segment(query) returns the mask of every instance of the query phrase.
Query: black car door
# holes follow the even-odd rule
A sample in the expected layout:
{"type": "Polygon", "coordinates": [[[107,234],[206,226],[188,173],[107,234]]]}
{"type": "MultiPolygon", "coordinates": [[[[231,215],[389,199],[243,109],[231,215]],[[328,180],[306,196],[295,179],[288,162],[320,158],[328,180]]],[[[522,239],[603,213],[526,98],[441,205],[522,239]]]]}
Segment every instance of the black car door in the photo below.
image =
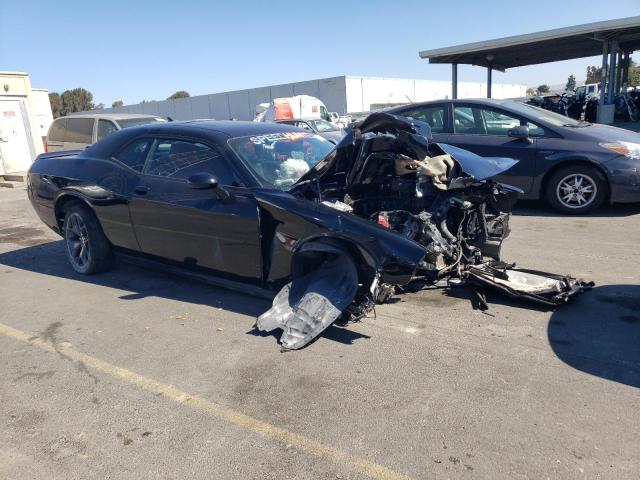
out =
{"type": "Polygon", "coordinates": [[[262,273],[257,202],[249,190],[243,187],[229,163],[217,146],[205,144],[200,141],[180,138],[154,138],[139,183],[131,191],[130,211],[133,224],[142,252],[178,262],[187,267],[201,267],[235,280],[250,281],[259,281],[262,273]],[[220,199],[213,189],[198,190],[190,188],[187,179],[191,174],[205,172],[215,175],[219,182],[231,195],[226,199],[220,199]]]}
{"type": "Polygon", "coordinates": [[[527,125],[526,121],[520,117],[501,109],[473,104],[453,103],[453,133],[449,136],[448,143],[486,157],[507,157],[516,159],[520,162],[503,174],[498,176],[497,180],[520,188],[527,192],[531,190],[535,173],[536,147],[535,137],[524,139],[513,138],[508,135],[509,130],[516,126],[527,125]]]}
{"type": "Polygon", "coordinates": [[[432,104],[410,107],[400,110],[393,110],[394,114],[411,118],[427,123],[431,127],[432,137],[432,141],[440,143],[447,143],[448,137],[447,132],[450,131],[448,123],[448,117],[446,113],[446,104],[443,103],[439,104],[432,104]]]}

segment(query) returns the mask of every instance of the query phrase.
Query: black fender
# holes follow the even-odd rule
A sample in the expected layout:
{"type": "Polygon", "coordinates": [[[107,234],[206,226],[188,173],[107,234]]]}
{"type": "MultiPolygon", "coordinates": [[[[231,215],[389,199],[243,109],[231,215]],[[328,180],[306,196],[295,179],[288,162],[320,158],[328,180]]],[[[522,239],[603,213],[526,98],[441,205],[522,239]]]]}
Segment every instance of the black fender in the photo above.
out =
{"type": "Polygon", "coordinates": [[[306,252],[315,251],[319,251],[334,252],[341,251],[349,254],[354,261],[358,271],[358,278],[360,283],[366,286],[370,285],[373,281],[377,273],[382,270],[383,264],[380,259],[363,244],[351,238],[346,238],[335,232],[331,232],[308,237],[297,243],[293,250],[292,267],[292,274],[295,274],[300,256],[306,252]]]}
{"type": "Polygon", "coordinates": [[[261,232],[263,236],[263,256],[265,264],[264,277],[268,283],[283,281],[289,276],[291,259],[294,249],[299,248],[302,244],[322,238],[348,247],[355,259],[359,261],[365,271],[381,272],[383,282],[401,285],[409,283],[426,252],[425,247],[410,240],[397,233],[349,213],[338,211],[328,206],[299,198],[285,192],[264,191],[255,193],[261,212],[261,232]]]}
{"type": "Polygon", "coordinates": [[[93,206],[87,198],[78,192],[71,189],[62,189],[57,192],[52,201],[55,218],[59,232],[62,236],[62,226],[65,215],[65,208],[68,204],[76,202],[83,204],[93,211],[93,206]]]}

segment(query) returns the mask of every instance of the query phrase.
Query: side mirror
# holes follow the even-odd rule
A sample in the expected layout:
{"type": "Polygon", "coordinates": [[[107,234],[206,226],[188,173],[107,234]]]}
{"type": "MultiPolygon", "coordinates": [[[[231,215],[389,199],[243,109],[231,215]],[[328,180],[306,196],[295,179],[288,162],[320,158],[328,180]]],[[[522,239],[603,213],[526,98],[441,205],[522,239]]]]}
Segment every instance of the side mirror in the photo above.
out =
{"type": "Polygon", "coordinates": [[[191,175],[188,179],[188,184],[190,188],[197,189],[214,189],[218,188],[218,181],[216,177],[209,173],[204,172],[191,175]]]}
{"type": "Polygon", "coordinates": [[[225,200],[231,196],[231,194],[227,190],[220,186],[216,177],[208,172],[203,172],[194,174],[188,177],[188,184],[190,188],[199,190],[208,189],[213,189],[220,200],[225,200]]]}
{"type": "Polygon", "coordinates": [[[528,127],[524,125],[520,125],[513,128],[508,131],[508,134],[510,137],[524,140],[531,141],[528,127]]]}

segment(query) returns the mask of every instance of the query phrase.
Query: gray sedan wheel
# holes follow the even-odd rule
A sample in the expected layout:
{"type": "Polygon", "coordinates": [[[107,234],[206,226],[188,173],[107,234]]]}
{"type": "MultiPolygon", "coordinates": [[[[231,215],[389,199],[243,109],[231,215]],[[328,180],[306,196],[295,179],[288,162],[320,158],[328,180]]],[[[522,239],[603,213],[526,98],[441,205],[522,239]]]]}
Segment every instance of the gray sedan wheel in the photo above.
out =
{"type": "Polygon", "coordinates": [[[554,208],[564,213],[578,214],[589,212],[600,206],[605,197],[606,183],[601,173],[592,167],[580,165],[576,165],[563,168],[554,173],[547,184],[547,199],[554,208]]]}
{"type": "Polygon", "coordinates": [[[556,198],[567,208],[576,209],[587,207],[594,201],[597,195],[597,185],[594,179],[585,174],[579,173],[575,173],[566,176],[559,182],[556,188],[556,198]]]}

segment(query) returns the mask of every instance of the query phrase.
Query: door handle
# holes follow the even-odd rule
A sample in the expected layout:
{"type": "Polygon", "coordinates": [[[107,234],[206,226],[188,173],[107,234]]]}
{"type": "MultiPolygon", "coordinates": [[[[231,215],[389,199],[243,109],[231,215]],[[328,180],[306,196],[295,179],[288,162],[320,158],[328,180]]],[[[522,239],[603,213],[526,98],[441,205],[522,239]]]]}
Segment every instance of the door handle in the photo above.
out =
{"type": "Polygon", "coordinates": [[[149,187],[140,185],[141,186],[136,186],[134,189],[134,193],[138,195],[145,195],[150,191],[149,187]]]}

